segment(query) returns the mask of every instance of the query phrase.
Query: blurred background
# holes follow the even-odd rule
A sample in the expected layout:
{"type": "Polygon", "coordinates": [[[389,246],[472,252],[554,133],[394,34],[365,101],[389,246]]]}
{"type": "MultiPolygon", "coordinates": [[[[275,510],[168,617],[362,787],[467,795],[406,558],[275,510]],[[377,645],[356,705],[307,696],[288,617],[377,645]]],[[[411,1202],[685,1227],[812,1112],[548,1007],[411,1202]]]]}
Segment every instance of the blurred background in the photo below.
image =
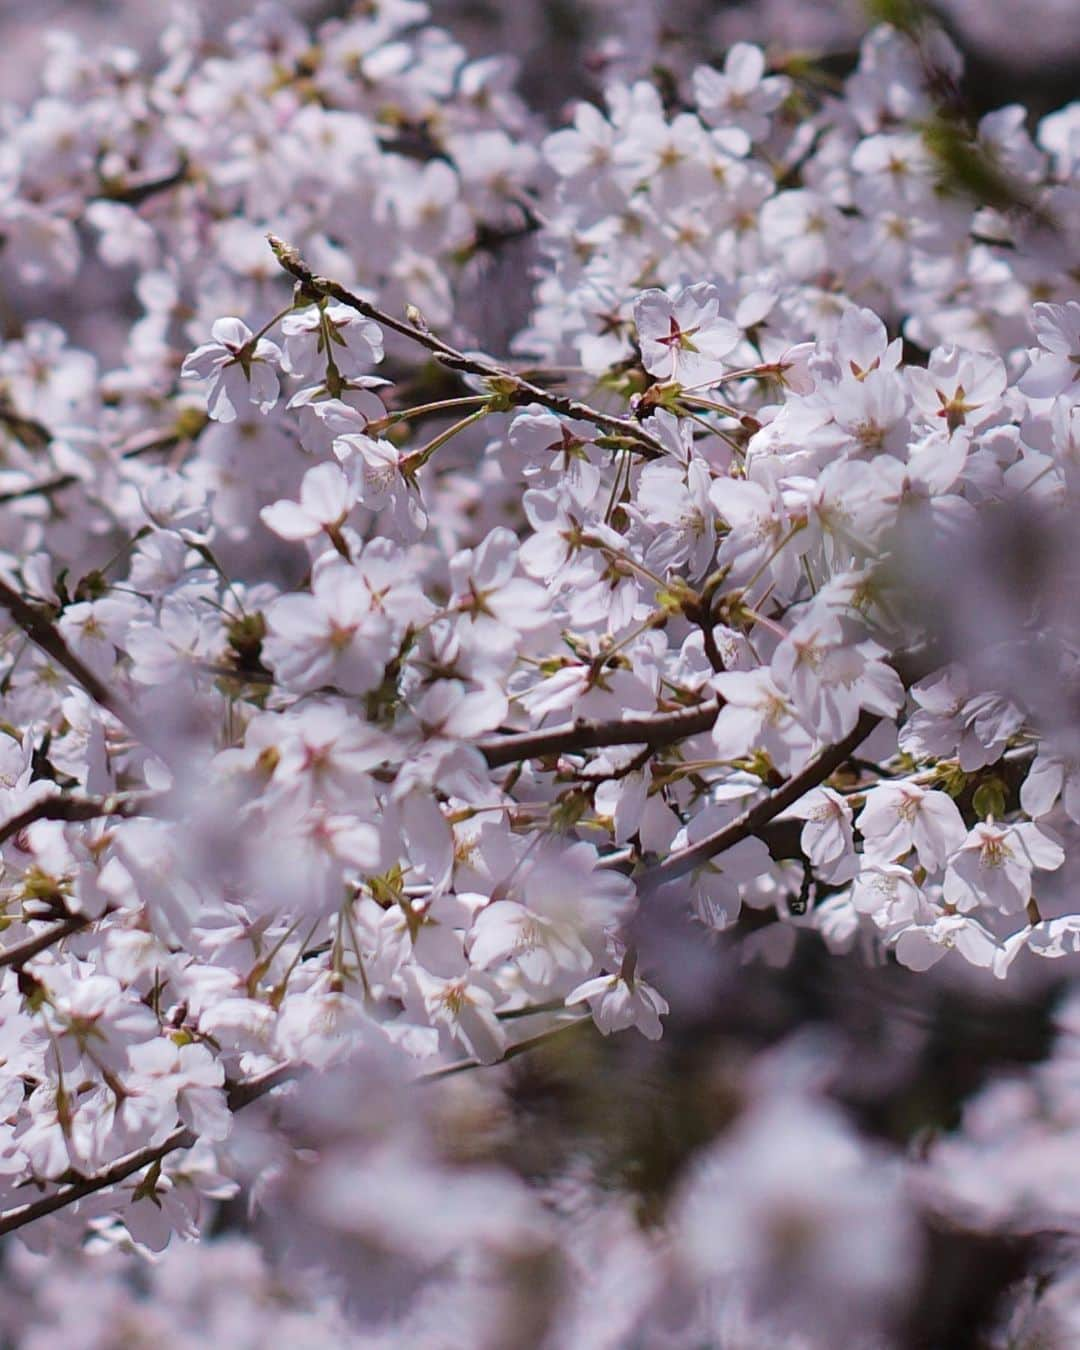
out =
{"type": "MultiPolygon", "coordinates": [[[[857,41],[873,22],[901,19],[916,8],[935,15],[964,53],[968,67],[967,92],[980,111],[1018,100],[1038,115],[1074,98],[1080,81],[1080,29],[1073,0],[797,0],[527,0],[429,0],[431,16],[477,53],[513,53],[522,63],[521,88],[532,106],[552,112],[588,88],[588,72],[617,66],[629,74],[646,74],[658,47],[663,62],[675,70],[714,60],[736,41],[762,42],[776,58],[793,53],[829,58],[840,69],[854,62],[857,41]]],[[[151,51],[168,19],[168,0],[150,4],[135,0],[0,0],[0,88],[8,101],[31,93],[41,61],[42,40],[52,27],[74,32],[88,45],[121,44],[151,51]]],[[[200,0],[209,38],[253,8],[246,0],[200,0]]],[[[312,23],[349,13],[351,0],[284,0],[284,8],[312,23]]]]}

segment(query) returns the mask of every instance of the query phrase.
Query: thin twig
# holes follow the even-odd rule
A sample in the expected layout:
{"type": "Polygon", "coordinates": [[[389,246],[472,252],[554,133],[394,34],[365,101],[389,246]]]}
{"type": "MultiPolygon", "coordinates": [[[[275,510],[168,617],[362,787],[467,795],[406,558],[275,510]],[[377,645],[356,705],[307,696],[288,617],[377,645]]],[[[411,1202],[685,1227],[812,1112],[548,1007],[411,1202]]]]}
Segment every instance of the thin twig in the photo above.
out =
{"type": "Polygon", "coordinates": [[[137,714],[112,692],[109,688],[70,648],[58,629],[42,609],[29,603],[8,583],[0,579],[0,606],[7,609],[15,623],[33,643],[70,674],[92,699],[124,725],[145,744],[159,753],[156,743],[159,739],[137,714]]]}
{"type": "MultiPolygon", "coordinates": [[[[98,799],[59,795],[41,799],[0,826],[0,846],[39,819],[77,822],[112,816],[128,817],[143,813],[151,801],[160,799],[161,793],[148,793],[130,797],[114,796],[98,799]]],[[[82,914],[69,914],[50,928],[6,949],[0,950],[0,969],[9,968],[21,969],[26,962],[71,935],[88,927],[93,920],[82,914]]]]}
{"type": "Polygon", "coordinates": [[[50,820],[70,822],[82,822],[109,816],[128,817],[144,813],[150,804],[161,799],[162,795],[156,791],[128,796],[114,795],[101,798],[90,798],[58,794],[38,801],[0,825],[0,845],[38,820],[50,820]]]}
{"type": "MultiPolygon", "coordinates": [[[[131,460],[154,452],[173,449],[184,440],[193,437],[183,437],[177,431],[155,432],[150,435],[131,439],[121,448],[118,456],[120,460],[131,460]]],[[[78,474],[66,473],[0,494],[0,505],[37,496],[48,496],[85,482],[78,474]]]]}
{"type": "Polygon", "coordinates": [[[133,180],[127,183],[105,184],[99,194],[104,200],[138,207],[146,201],[157,195],[181,184],[187,179],[189,167],[186,157],[181,157],[175,169],[163,177],[152,179],[133,180]]]}
{"type": "MultiPolygon", "coordinates": [[[[97,1173],[60,1187],[51,1194],[0,1215],[0,1237],[5,1235],[107,1188],[118,1184],[139,1171],[160,1161],[172,1152],[193,1147],[200,1137],[188,1127],[179,1127],[162,1142],[125,1155],[97,1173]]],[[[227,1102],[230,1111],[235,1113],[298,1075],[300,1067],[285,1063],[252,1079],[228,1085],[227,1102]]],[[[502,1064],[591,1021],[589,1016],[566,1022],[510,1047],[497,1063],[502,1064]]],[[[416,1081],[431,1082],[481,1065],[479,1061],[469,1060],[450,1065],[421,1076],[416,1081]]]]}
{"type": "MultiPolygon", "coordinates": [[[[0,1236],[5,1235],[99,1191],[120,1183],[135,1173],[159,1161],[174,1151],[193,1147],[199,1136],[187,1127],[179,1127],[162,1142],[125,1155],[97,1173],[60,1187],[51,1194],[11,1210],[0,1216],[0,1236]]],[[[230,1085],[227,1090],[227,1100],[230,1111],[237,1111],[289,1080],[297,1071],[293,1065],[282,1065],[252,1079],[230,1085]]]]}
{"type": "Polygon", "coordinates": [[[29,484],[21,488],[0,493],[0,505],[40,496],[50,496],[85,481],[73,473],[67,473],[52,478],[29,484]]]}
{"type": "MultiPolygon", "coordinates": [[[[456,1062],[419,1075],[415,1081],[421,1083],[428,1083],[441,1080],[459,1073],[478,1068],[497,1068],[509,1061],[538,1047],[593,1022],[592,1016],[574,1018],[509,1047],[497,1061],[489,1063],[474,1059],[456,1062]]],[[[4,1231],[0,1225],[0,1235],[4,1231]]]]}
{"type": "Polygon", "coordinates": [[[20,443],[30,450],[42,450],[51,443],[53,436],[49,428],[38,420],[18,413],[5,399],[0,399],[0,424],[5,425],[20,443]]]}
{"type": "Polygon", "coordinates": [[[444,366],[463,374],[472,374],[505,386],[515,406],[536,402],[564,416],[589,422],[609,434],[626,438],[634,450],[647,458],[660,458],[668,454],[662,443],[631,419],[607,415],[589,405],[545,389],[507,367],[463,353],[438,337],[425,325],[400,320],[370,303],[333,280],[318,276],[304,263],[296,249],[271,234],[268,241],[279,263],[313,297],[332,298],[428,350],[444,366]]]}

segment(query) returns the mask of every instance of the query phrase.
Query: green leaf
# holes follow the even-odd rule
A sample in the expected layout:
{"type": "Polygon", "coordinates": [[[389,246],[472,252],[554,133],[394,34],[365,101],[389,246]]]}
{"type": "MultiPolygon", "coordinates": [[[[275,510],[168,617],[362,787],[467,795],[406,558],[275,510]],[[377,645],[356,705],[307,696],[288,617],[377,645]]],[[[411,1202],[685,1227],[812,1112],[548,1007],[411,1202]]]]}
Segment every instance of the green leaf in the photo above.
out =
{"type": "Polygon", "coordinates": [[[981,820],[990,817],[1000,819],[1006,812],[1006,785],[996,777],[987,780],[980,785],[973,795],[973,807],[976,814],[981,820]]]}

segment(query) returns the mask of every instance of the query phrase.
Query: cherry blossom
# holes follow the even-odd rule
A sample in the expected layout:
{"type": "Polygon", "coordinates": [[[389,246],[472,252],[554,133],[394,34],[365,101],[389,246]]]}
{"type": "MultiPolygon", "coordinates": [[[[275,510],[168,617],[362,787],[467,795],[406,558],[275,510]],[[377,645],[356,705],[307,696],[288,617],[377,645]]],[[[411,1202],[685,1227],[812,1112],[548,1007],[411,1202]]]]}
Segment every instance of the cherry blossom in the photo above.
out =
{"type": "Polygon", "coordinates": [[[269,412],[278,399],[279,383],[275,367],[280,355],[278,346],[266,338],[257,338],[239,318],[223,318],[214,321],[211,331],[212,341],[197,348],[186,358],[182,371],[186,377],[208,379],[207,406],[210,416],[219,421],[228,423],[237,419],[239,407],[248,402],[255,404],[261,412],[269,412]]]}
{"type": "Polygon", "coordinates": [[[662,380],[676,380],[684,386],[701,386],[716,382],[723,372],[723,360],[736,346],[739,335],[733,321],[720,317],[721,297],[708,285],[702,284],[682,290],[673,298],[660,291],[645,291],[635,303],[634,316],[645,369],[662,380]]]}
{"type": "Polygon", "coordinates": [[[288,686],[311,689],[329,685],[350,693],[364,693],[379,683],[383,666],[392,654],[393,628],[387,617],[372,605],[372,597],[359,574],[346,562],[340,559],[321,568],[309,595],[281,596],[267,612],[266,656],[274,672],[288,686]]]}
{"type": "Polygon", "coordinates": [[[314,306],[287,315],[281,323],[284,340],[282,365],[290,374],[302,378],[318,375],[332,365],[339,377],[346,379],[362,375],[367,367],[380,361],[383,355],[382,333],[376,324],[339,304],[329,304],[324,307],[314,306]]]}
{"type": "Polygon", "coordinates": [[[624,977],[621,973],[615,976],[600,976],[581,984],[566,996],[568,1006],[581,1002],[588,1002],[598,1029],[606,1035],[634,1026],[650,1039],[657,1040],[662,1035],[661,1016],[669,1011],[668,1004],[659,993],[645,982],[632,975],[624,977]]]}
{"type": "Polygon", "coordinates": [[[312,468],[305,475],[301,486],[299,503],[281,501],[260,511],[263,522],[283,539],[294,541],[312,539],[324,531],[333,541],[335,534],[340,541],[340,528],[358,498],[346,474],[335,463],[323,463],[312,468]]]}
{"type": "MultiPolygon", "coordinates": [[[[324,19],[299,3],[183,4],[137,20],[158,54],[53,35],[4,109],[0,226],[10,314],[0,364],[0,1223],[7,1281],[0,1340],[32,1346],[123,1341],[388,1345],[793,1345],[949,1343],[959,1324],[919,1336],[949,1272],[975,1260],[995,1310],[1076,1323],[1077,1137],[1074,872],[1080,672],[1072,535],[1080,462],[1075,203],[1080,122],[1074,108],[1031,118],[1021,104],[967,116],[960,52],[918,5],[860,40],[834,6],[738,6],[681,29],[688,8],[591,3],[541,82],[521,36],[548,31],[539,0],[489,9],[507,47],[479,57],[462,6],[379,0],[324,19]],[[790,53],[818,46],[846,54],[828,65],[790,53]]],[[[964,1334],[1007,1342],[985,1319],[964,1334]]]]}
{"type": "Polygon", "coordinates": [[[1032,398],[1053,398],[1072,389],[1080,370],[1080,304],[1074,301],[1066,305],[1036,304],[1033,309],[1033,324],[1040,346],[1032,351],[1032,365],[1017,384],[1021,391],[1032,398]]]}
{"type": "Polygon", "coordinates": [[[747,43],[737,43],[729,49],[721,73],[709,67],[700,67],[694,74],[694,89],[697,103],[706,121],[713,125],[741,127],[753,141],[761,140],[767,135],[770,125],[770,115],[778,107],[788,88],[787,82],[781,77],[765,77],[766,59],[760,48],[747,43]]]}
{"type": "Polygon", "coordinates": [[[882,784],[870,790],[859,816],[859,829],[865,840],[865,855],[885,861],[902,859],[914,848],[923,867],[932,872],[942,867],[948,857],[964,844],[966,833],[961,814],[952,799],[943,792],[926,790],[917,783],[882,784]]]}
{"type": "Polygon", "coordinates": [[[944,897],[963,913],[985,904],[1009,913],[1021,909],[1032,896],[1032,873],[1035,869],[1054,870],[1062,865],[1065,856],[1061,846],[1034,824],[1024,823],[1000,826],[988,821],[975,825],[949,864],[944,883],[944,897]]]}

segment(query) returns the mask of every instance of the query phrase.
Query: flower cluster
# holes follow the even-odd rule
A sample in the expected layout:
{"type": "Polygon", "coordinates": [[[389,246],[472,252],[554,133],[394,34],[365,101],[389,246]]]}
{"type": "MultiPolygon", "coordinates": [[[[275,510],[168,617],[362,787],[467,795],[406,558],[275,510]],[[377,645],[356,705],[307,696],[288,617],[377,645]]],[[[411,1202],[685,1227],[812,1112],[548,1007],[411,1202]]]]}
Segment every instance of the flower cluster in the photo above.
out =
{"type": "MultiPolygon", "coordinates": [[[[41,294],[96,267],[134,271],[138,319],[92,352],[40,317],[0,348],[0,605],[8,618],[0,658],[0,972],[0,1233],[164,1250],[243,1186],[350,1251],[385,1250],[410,1292],[470,1252],[506,1268],[508,1328],[573,1226],[507,1168],[449,1166],[437,1124],[396,1129],[419,1082],[505,1060],[584,1026],[657,1038],[694,976],[672,970],[659,933],[783,966],[803,940],[905,967],[1038,980],[1039,961],[1080,951],[1067,859],[1079,835],[1074,624],[1035,584],[1003,599],[979,573],[980,541],[1021,515],[1053,537],[1080,487],[1080,296],[1076,268],[1080,105],[1046,116],[1030,136],[1019,107],[967,122],[947,114],[960,58],[936,28],[875,28],[835,94],[741,42],[670,90],[616,80],[552,131],[518,99],[510,60],[474,60],[412,0],[381,0],[311,32],[283,5],[261,5],[208,52],[187,9],[164,31],[160,66],[56,44],[39,98],[8,120],[0,166],[0,265],[41,294]],[[239,1139],[239,1112],[273,1092],[283,1143],[239,1139]],[[382,1103],[335,1102],[333,1083],[361,1075],[382,1103]],[[981,603],[1009,616],[968,642],[981,603]],[[318,1177],[309,1176],[310,1139],[328,1139],[318,1177]],[[1049,683],[1021,678],[1036,645],[1049,683]]],[[[666,1270],[701,1296],[680,1344],[701,1343],[760,1317],[783,1339],[824,1293],[870,1329],[897,1315],[919,1255],[914,1199],[811,1082],[784,1090],[771,1069],[675,1189],[667,1251],[591,1195],[597,1226],[565,1260],[580,1275],[610,1239],[603,1279],[641,1287],[627,1317],[664,1323],[666,1270]]],[[[602,1342],[585,1296],[562,1307],[567,1345],[602,1342]]],[[[451,1291],[464,1305],[484,1284],[474,1268],[451,1291]]]]}

